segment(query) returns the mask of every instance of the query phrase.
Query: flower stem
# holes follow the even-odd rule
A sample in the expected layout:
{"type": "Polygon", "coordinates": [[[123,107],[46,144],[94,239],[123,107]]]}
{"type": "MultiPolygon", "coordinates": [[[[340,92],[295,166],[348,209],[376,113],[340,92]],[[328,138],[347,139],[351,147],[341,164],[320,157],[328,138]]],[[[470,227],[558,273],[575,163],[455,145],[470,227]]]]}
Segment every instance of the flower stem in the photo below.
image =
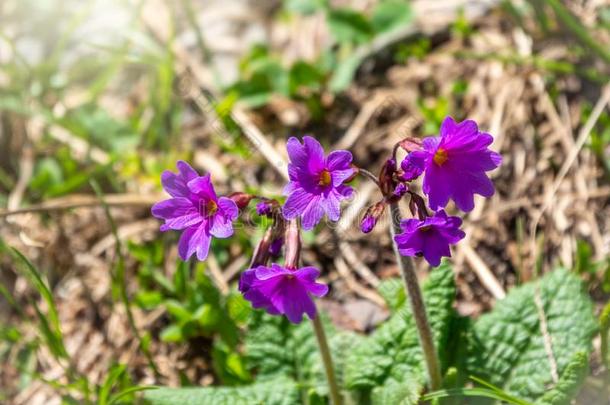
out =
{"type": "Polygon", "coordinates": [[[336,379],[331,354],[325,332],[319,315],[316,315],[312,321],[313,328],[315,333],[326,375],[328,383],[331,401],[333,405],[342,405],[342,400],[336,379]]]}
{"type": "Polygon", "coordinates": [[[399,268],[406,288],[411,308],[415,321],[429,377],[431,391],[435,391],[441,388],[441,377],[439,364],[431,329],[427,318],[426,311],[418,281],[411,258],[407,257],[401,255],[395,242],[394,237],[401,232],[400,224],[401,218],[400,210],[397,201],[390,204],[391,235],[393,247],[397,262],[399,268]]]}

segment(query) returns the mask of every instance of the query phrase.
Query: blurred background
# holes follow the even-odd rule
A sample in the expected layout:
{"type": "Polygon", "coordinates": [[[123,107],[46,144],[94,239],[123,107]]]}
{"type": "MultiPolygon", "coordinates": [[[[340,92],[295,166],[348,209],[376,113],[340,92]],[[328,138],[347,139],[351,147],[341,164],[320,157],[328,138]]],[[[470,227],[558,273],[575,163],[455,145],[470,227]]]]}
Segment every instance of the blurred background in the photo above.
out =
{"type": "MultiPolygon", "coordinates": [[[[206,263],[184,263],[177,258],[176,233],[161,234],[149,210],[152,203],[164,198],[159,181],[162,170],[174,170],[177,158],[189,161],[201,172],[210,172],[220,194],[240,190],[280,197],[285,143],[287,137],[313,134],[328,148],[351,149],[357,165],[375,171],[402,137],[436,134],[444,116],[473,119],[495,138],[493,148],[504,155],[504,164],[492,174],[498,192],[465,217],[466,238],[453,252],[459,294],[456,306],[459,314],[478,317],[513,287],[559,265],[581,274],[598,312],[610,296],[610,115],[610,4],[606,1],[557,0],[537,1],[453,0],[440,2],[387,0],[1,0],[0,15],[0,402],[14,404],[107,403],[113,394],[138,385],[240,385],[252,380],[239,344],[252,310],[236,291],[236,281],[262,231],[257,218],[246,215],[235,238],[215,241],[206,263]]],[[[373,186],[363,180],[343,222],[305,234],[304,262],[319,266],[333,290],[321,305],[338,327],[366,333],[387,316],[387,309],[376,289],[382,280],[398,275],[385,222],[376,227],[372,236],[363,236],[357,227],[363,208],[381,198],[373,186]]],[[[593,356],[590,378],[580,400],[599,397],[601,366],[599,354],[593,356]]],[[[133,402],[135,392],[122,398],[133,402]]]]}

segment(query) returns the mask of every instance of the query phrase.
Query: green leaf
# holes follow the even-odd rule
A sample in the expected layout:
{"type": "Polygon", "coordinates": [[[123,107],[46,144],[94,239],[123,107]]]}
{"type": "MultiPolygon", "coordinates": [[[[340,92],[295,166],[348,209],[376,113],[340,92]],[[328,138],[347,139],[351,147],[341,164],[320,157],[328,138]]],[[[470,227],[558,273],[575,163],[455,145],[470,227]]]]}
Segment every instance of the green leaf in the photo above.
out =
{"type": "Polygon", "coordinates": [[[203,404],[226,405],[293,405],[299,402],[299,390],[294,382],[285,378],[279,378],[273,380],[240,387],[216,387],[194,388],[162,388],[145,392],[144,398],[146,402],[152,405],[199,405],[203,404]]]}
{"type": "Polygon", "coordinates": [[[550,390],[545,393],[536,403],[538,405],[568,405],[578,392],[588,373],[589,367],[588,354],[585,352],[577,352],[569,362],[556,385],[550,390]]]}
{"type": "Polygon", "coordinates": [[[355,75],[364,57],[356,53],[354,53],[339,62],[330,80],[329,87],[332,92],[339,92],[345,90],[349,86],[355,75]]]}
{"type": "MultiPolygon", "coordinates": [[[[348,356],[345,367],[347,387],[354,390],[367,391],[372,390],[371,398],[374,403],[400,403],[405,404],[416,403],[426,380],[425,366],[416,328],[408,303],[404,301],[400,308],[364,342],[355,346],[348,356]]],[[[451,267],[444,263],[438,268],[433,270],[423,287],[424,298],[437,349],[442,355],[446,349],[449,326],[454,313],[452,306],[455,294],[455,284],[451,267]]]]}
{"type": "Polygon", "coordinates": [[[172,324],[162,330],[160,334],[160,339],[165,342],[179,342],[184,340],[185,338],[183,334],[182,329],[179,325],[172,324]]]}
{"type": "MultiPolygon", "coordinates": [[[[258,381],[286,377],[296,380],[312,404],[318,401],[325,403],[325,399],[329,394],[324,368],[311,322],[305,321],[298,325],[293,325],[284,318],[261,313],[259,310],[253,314],[246,340],[246,356],[249,368],[256,373],[258,381]]],[[[348,355],[354,346],[360,343],[365,338],[346,331],[337,332],[324,314],[319,314],[322,318],[335,368],[336,377],[340,387],[345,387],[344,378],[344,371],[348,355]]]]}
{"type": "Polygon", "coordinates": [[[373,10],[371,20],[372,26],[376,34],[389,32],[401,27],[407,25],[412,21],[413,16],[410,4],[403,0],[385,0],[378,3],[373,10]]]}
{"type": "Polygon", "coordinates": [[[509,393],[528,400],[534,400],[541,397],[553,382],[549,357],[545,348],[545,339],[541,331],[541,316],[540,312],[544,313],[545,326],[547,331],[546,344],[550,341],[553,357],[556,363],[558,375],[563,376],[571,361],[574,353],[580,352],[589,353],[591,349],[591,342],[597,328],[590,299],[582,290],[582,284],[578,277],[563,268],[544,276],[540,280],[512,289],[506,298],[498,302],[492,312],[481,317],[473,326],[470,337],[468,367],[472,375],[485,378],[509,393]],[[535,297],[538,293],[542,311],[538,308],[535,297]]]}
{"type": "Polygon", "coordinates": [[[383,280],[378,287],[379,294],[383,297],[391,311],[394,311],[400,308],[404,303],[406,299],[405,286],[400,278],[391,278],[383,280]]]}
{"type": "Polygon", "coordinates": [[[373,28],[364,15],[356,11],[345,8],[335,9],[327,13],[327,19],[328,27],[338,43],[363,43],[372,39],[374,33],[373,28]]]}

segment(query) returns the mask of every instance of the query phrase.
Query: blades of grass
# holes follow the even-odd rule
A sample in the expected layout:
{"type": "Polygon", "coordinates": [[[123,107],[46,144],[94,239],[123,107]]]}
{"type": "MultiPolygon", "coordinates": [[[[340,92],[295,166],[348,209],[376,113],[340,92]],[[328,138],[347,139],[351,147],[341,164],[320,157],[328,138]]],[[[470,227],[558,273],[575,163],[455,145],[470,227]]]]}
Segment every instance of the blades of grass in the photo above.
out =
{"type": "Polygon", "coordinates": [[[503,398],[504,401],[515,404],[522,405],[530,405],[530,403],[526,401],[516,397],[506,392],[500,388],[482,379],[475,376],[470,376],[470,379],[490,390],[494,392],[499,396],[503,398]]]}
{"type": "Polygon", "coordinates": [[[112,388],[121,375],[126,371],[126,367],[123,365],[117,365],[112,368],[100,390],[98,397],[98,405],[107,405],[110,395],[112,388]]]}
{"type": "Polygon", "coordinates": [[[599,43],[591,36],[587,28],[581,24],[577,18],[558,0],[547,0],[547,4],[552,8],[558,18],[576,37],[581,43],[588,47],[607,63],[610,63],[610,48],[599,43]]]}
{"type": "Polygon", "coordinates": [[[121,241],[119,237],[117,228],[109,208],[104,199],[101,189],[96,181],[92,179],[89,183],[98,197],[103,208],[106,217],[110,225],[115,242],[116,271],[112,273],[113,282],[118,288],[120,298],[125,308],[131,330],[138,342],[140,349],[147,359],[149,366],[153,371],[156,377],[160,376],[159,372],[146,345],[145,345],[141,335],[138,330],[131,309],[127,289],[125,277],[125,261],[121,241]]]}
{"type": "Polygon", "coordinates": [[[48,309],[46,314],[42,311],[36,302],[32,299],[32,304],[36,311],[39,322],[38,326],[50,349],[57,360],[62,359],[67,360],[69,357],[64,344],[57,310],[53,298],[52,293],[40,273],[28,259],[20,252],[16,249],[8,246],[0,239],[0,250],[8,253],[21,266],[15,266],[21,269],[20,273],[24,276],[43,299],[48,309]]]}
{"type": "Polygon", "coordinates": [[[156,386],[134,386],[136,387],[131,387],[124,390],[116,394],[115,396],[111,397],[107,405],[112,405],[120,399],[130,394],[137,392],[148,390],[158,389],[162,387],[156,386]]]}
{"type": "Polygon", "coordinates": [[[493,390],[485,388],[458,388],[454,389],[445,389],[432,392],[427,394],[422,397],[422,401],[432,401],[443,398],[452,397],[479,397],[488,398],[516,405],[534,405],[528,402],[518,399],[519,398],[508,397],[499,394],[493,390]]]}

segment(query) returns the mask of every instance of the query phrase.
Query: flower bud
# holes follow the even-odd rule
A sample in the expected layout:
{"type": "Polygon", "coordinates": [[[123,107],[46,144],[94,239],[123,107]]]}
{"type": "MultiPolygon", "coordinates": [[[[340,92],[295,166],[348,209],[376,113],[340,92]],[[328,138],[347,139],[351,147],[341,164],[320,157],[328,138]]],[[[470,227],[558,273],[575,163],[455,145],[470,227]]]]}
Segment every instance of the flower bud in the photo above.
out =
{"type": "Polygon", "coordinates": [[[240,210],[245,208],[246,207],[247,207],[250,202],[255,196],[247,193],[241,192],[234,192],[227,197],[231,199],[232,199],[240,210]]]}
{"type": "Polygon", "coordinates": [[[411,137],[407,137],[398,143],[399,146],[407,152],[410,153],[417,150],[420,150],[422,146],[422,140],[418,138],[411,137]]]}
{"type": "Polygon", "coordinates": [[[371,206],[367,210],[361,222],[360,226],[362,233],[368,233],[372,231],[381,215],[383,215],[384,209],[385,211],[386,201],[382,200],[371,206]]]}
{"type": "Polygon", "coordinates": [[[393,191],[395,187],[395,181],[393,176],[396,170],[396,161],[393,159],[388,159],[383,166],[380,173],[379,178],[379,185],[383,195],[386,196],[390,195],[393,191]]]}

